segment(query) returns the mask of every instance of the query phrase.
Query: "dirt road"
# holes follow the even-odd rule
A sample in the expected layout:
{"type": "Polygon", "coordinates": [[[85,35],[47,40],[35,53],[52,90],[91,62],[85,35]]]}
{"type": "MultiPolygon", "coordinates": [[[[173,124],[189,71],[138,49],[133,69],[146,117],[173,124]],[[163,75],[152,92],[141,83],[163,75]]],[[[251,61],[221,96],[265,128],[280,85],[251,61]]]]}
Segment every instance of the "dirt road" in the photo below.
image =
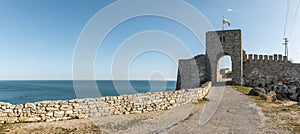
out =
{"type": "MultiPolygon", "coordinates": [[[[224,89],[223,96],[215,112],[207,122],[203,125],[199,124],[199,118],[201,115],[202,109],[193,115],[190,119],[185,122],[180,124],[168,133],[201,133],[205,134],[212,133],[231,133],[242,134],[275,133],[284,133],[278,130],[270,129],[265,122],[265,118],[260,108],[246,96],[236,91],[229,86],[226,87],[220,86],[218,87],[213,87],[212,90],[219,90],[214,93],[222,93],[222,89],[224,89]]],[[[212,97],[208,103],[214,103],[215,99],[212,97]]]]}

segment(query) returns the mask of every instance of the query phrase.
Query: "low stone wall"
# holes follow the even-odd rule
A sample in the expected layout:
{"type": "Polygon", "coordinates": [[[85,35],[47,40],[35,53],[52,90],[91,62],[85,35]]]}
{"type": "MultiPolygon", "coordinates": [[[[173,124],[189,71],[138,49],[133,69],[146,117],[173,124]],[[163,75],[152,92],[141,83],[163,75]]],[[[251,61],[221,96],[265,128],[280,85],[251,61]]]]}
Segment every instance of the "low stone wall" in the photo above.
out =
{"type": "Polygon", "coordinates": [[[167,110],[184,103],[190,102],[194,102],[198,101],[204,97],[208,92],[211,86],[211,82],[207,82],[198,88],[164,92],[143,93],[139,94],[116,96],[112,96],[96,98],[78,99],[68,100],[48,101],[44,101],[38,102],[13,105],[9,103],[0,102],[0,123],[32,122],[46,121],[47,122],[54,121],[71,119],[84,118],[94,116],[118,115],[121,114],[135,114],[154,111],[167,110]]]}

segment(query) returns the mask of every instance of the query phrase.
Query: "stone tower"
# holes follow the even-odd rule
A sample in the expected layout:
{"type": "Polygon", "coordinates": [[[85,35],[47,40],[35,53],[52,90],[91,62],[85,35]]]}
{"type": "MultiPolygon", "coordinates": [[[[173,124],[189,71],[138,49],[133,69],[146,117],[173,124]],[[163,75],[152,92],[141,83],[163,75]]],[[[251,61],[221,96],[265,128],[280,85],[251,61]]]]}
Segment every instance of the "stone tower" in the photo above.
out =
{"type": "Polygon", "coordinates": [[[210,72],[210,76],[206,76],[214,83],[218,82],[217,81],[217,77],[219,74],[219,60],[224,56],[230,56],[232,61],[232,83],[236,85],[243,85],[243,48],[242,41],[241,30],[237,29],[239,30],[229,30],[215,31],[211,31],[206,33],[206,56],[207,56],[209,60],[210,68],[206,71],[210,72]]]}

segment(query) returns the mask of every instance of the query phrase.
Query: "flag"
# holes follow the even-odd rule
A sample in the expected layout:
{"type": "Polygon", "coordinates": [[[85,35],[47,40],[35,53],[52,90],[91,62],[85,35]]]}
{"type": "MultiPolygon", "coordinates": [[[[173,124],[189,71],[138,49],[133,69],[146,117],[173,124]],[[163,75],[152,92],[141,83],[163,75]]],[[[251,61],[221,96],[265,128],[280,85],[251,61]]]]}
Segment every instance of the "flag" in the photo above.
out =
{"type": "Polygon", "coordinates": [[[223,24],[228,24],[229,27],[231,22],[228,20],[223,18],[223,24]]]}

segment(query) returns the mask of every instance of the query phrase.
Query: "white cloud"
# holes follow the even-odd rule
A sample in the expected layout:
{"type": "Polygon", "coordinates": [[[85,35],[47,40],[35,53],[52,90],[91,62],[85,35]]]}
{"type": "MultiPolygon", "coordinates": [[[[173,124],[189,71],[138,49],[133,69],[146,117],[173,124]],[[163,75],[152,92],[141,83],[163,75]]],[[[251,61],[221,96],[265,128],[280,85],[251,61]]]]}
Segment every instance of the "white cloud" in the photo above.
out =
{"type": "Polygon", "coordinates": [[[233,12],[233,9],[229,8],[226,10],[229,12],[233,12]]]}

